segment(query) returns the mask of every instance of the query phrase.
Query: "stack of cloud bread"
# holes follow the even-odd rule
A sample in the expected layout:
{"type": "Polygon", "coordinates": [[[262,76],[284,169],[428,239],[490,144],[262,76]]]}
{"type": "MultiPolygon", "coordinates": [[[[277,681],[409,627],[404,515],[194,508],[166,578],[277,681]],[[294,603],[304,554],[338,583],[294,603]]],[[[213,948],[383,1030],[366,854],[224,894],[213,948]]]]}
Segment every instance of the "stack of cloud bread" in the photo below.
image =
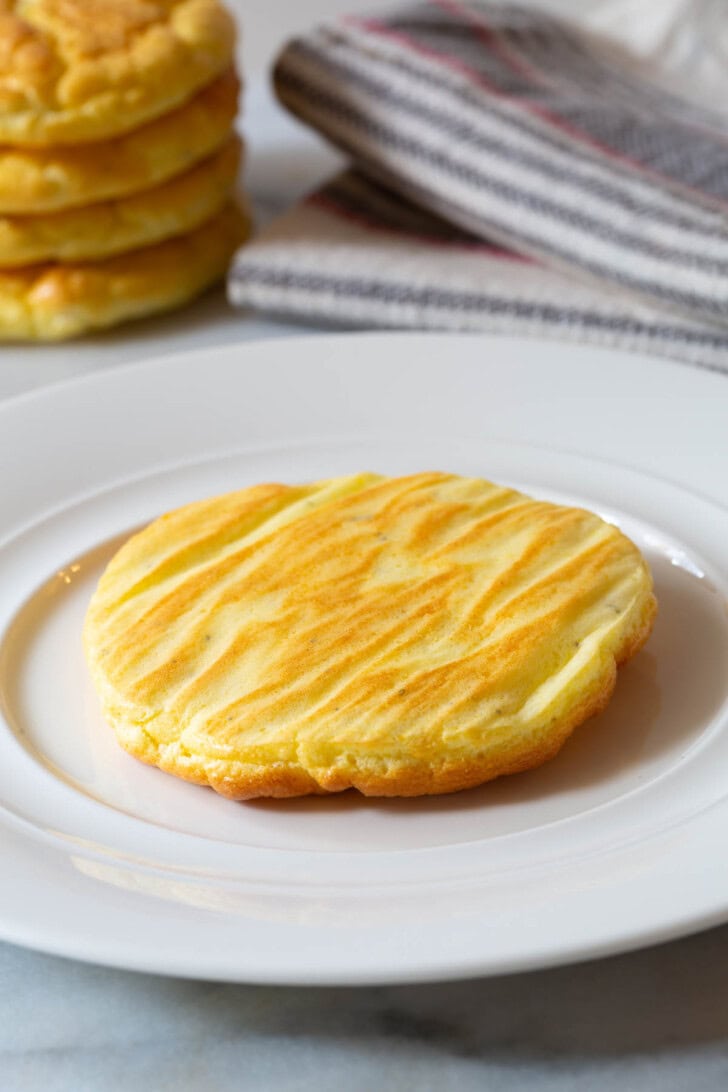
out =
{"type": "Polygon", "coordinates": [[[241,147],[233,128],[239,88],[233,65],[235,30],[231,15],[215,0],[0,0],[0,339],[57,340],[181,305],[223,276],[233,252],[248,232],[248,219],[233,199],[241,147]]]}

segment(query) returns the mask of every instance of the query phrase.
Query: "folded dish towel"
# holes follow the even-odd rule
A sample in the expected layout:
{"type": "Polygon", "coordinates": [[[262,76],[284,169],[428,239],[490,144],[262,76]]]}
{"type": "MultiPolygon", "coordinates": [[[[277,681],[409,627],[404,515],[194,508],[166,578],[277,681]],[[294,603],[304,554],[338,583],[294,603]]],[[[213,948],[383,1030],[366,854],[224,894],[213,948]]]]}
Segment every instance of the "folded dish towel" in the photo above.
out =
{"type": "Polygon", "coordinates": [[[239,253],[229,276],[232,301],[299,318],[349,324],[533,332],[643,348],[728,370],[728,117],[675,96],[645,79],[634,61],[612,44],[529,8],[453,0],[414,4],[380,20],[348,18],[293,41],[282,53],[273,75],[280,101],[352,157],[355,167],[282,217],[239,253]]]}

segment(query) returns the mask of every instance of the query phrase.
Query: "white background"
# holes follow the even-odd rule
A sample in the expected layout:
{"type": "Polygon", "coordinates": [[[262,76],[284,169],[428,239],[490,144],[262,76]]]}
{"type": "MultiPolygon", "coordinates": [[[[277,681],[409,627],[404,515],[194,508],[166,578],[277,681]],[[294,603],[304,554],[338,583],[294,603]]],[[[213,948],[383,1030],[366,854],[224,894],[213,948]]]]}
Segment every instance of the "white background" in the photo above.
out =
{"type": "MultiPolygon", "coordinates": [[[[242,60],[245,72],[251,77],[265,71],[278,48],[288,37],[332,16],[356,11],[369,13],[403,4],[404,0],[330,0],[226,0],[227,6],[237,13],[240,28],[242,60]]],[[[686,22],[699,16],[699,9],[713,0],[527,0],[533,6],[541,6],[576,19],[586,19],[595,26],[606,29],[645,52],[651,52],[667,45],[673,27],[680,22],[686,22]]]]}

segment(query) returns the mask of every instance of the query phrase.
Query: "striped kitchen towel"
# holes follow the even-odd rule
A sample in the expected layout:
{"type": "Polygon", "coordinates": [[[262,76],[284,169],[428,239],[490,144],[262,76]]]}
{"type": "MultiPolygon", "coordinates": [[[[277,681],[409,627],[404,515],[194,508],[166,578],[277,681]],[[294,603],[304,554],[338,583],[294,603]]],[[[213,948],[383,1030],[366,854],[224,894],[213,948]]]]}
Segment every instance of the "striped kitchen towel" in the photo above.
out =
{"type": "Polygon", "coordinates": [[[461,230],[352,170],[343,174],[274,221],[253,242],[238,253],[228,280],[231,302],[288,319],[356,328],[424,329],[499,333],[560,338],[653,353],[728,372],[728,329],[693,321],[569,276],[461,230]]]}
{"type": "Polygon", "coordinates": [[[273,80],[281,102],[348,154],[356,167],[298,206],[239,254],[230,275],[232,301],[299,317],[352,324],[531,331],[648,348],[701,363],[728,367],[728,116],[688,102],[643,77],[637,65],[614,45],[532,9],[463,0],[433,0],[412,5],[380,19],[346,18],[290,43],[277,62],[273,80]]]}

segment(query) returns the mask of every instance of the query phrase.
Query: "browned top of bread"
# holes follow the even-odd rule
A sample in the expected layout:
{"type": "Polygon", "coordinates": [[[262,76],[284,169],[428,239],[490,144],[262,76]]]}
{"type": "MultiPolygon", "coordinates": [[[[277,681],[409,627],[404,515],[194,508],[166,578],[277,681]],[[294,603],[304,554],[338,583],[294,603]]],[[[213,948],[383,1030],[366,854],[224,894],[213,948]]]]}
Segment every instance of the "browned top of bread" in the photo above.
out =
{"type": "Polygon", "coordinates": [[[586,510],[539,501],[489,482],[436,472],[400,478],[363,474],[303,486],[261,485],[187,506],[154,522],[126,544],[109,564],[89,607],[85,636],[91,671],[108,717],[124,746],[148,762],[237,798],[340,790],[352,786],[370,794],[403,795],[449,791],[538,764],[555,753],[576,725],[605,704],[614,686],[616,665],[634,653],[648,636],[656,608],[649,569],[634,545],[619,530],[586,510]]]}
{"type": "Polygon", "coordinates": [[[0,0],[0,142],[35,145],[74,143],[107,138],[133,128],[176,107],[217,76],[231,61],[234,42],[234,22],[218,0],[0,0]]]}

